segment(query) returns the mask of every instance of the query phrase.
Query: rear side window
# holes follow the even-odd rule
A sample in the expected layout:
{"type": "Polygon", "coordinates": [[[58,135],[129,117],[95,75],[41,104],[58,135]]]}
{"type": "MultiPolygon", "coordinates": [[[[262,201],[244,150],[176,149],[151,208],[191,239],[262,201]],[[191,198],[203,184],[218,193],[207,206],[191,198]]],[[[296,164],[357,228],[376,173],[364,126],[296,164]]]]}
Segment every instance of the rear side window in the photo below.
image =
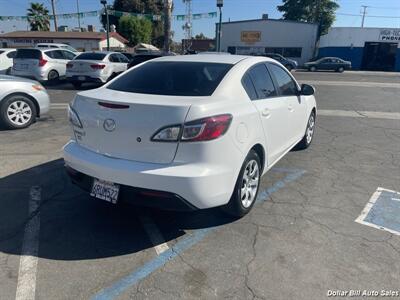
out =
{"type": "Polygon", "coordinates": [[[242,79],[242,84],[248,95],[251,100],[255,100],[259,98],[258,97],[252,81],[249,74],[247,72],[242,79]]]}
{"type": "Polygon", "coordinates": [[[4,53],[6,51],[1,51],[0,49],[0,54],[4,53]]]}
{"type": "Polygon", "coordinates": [[[17,51],[12,51],[8,53],[7,52],[7,57],[10,58],[15,58],[17,51]]]}
{"type": "Polygon", "coordinates": [[[269,64],[269,67],[271,72],[275,78],[277,84],[280,91],[280,95],[283,96],[288,96],[297,95],[298,93],[298,89],[296,84],[290,75],[281,67],[275,64],[269,64]]]}
{"type": "Polygon", "coordinates": [[[42,54],[40,50],[32,49],[18,49],[17,51],[16,58],[36,59],[40,59],[42,58],[42,54]]]}
{"type": "Polygon", "coordinates": [[[52,51],[48,51],[44,53],[51,58],[56,59],[64,59],[64,58],[63,54],[61,50],[54,50],[52,51]]]}
{"type": "Polygon", "coordinates": [[[231,68],[232,64],[194,62],[149,62],[126,73],[110,84],[107,88],[114,90],[127,92],[149,94],[164,95],[187,96],[210,96],[217,87],[226,74],[231,68]]]}
{"type": "Polygon", "coordinates": [[[93,53],[85,52],[87,53],[83,53],[77,56],[75,59],[88,60],[103,60],[105,58],[106,54],[100,53],[93,53]]]}
{"type": "Polygon", "coordinates": [[[257,93],[258,99],[264,99],[270,97],[277,96],[277,94],[270,75],[265,65],[263,64],[259,64],[250,69],[249,73],[257,93]]]}

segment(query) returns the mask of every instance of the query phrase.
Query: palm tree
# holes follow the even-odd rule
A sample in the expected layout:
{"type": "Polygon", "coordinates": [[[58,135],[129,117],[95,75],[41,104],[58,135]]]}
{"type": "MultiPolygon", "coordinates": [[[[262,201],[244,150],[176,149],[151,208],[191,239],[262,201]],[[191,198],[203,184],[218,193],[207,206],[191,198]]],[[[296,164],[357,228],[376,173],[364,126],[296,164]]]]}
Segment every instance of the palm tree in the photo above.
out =
{"type": "Polygon", "coordinates": [[[27,14],[28,22],[30,23],[31,31],[49,31],[50,29],[50,21],[49,12],[47,8],[46,7],[45,8],[43,3],[30,3],[31,7],[27,10],[27,14]]]}

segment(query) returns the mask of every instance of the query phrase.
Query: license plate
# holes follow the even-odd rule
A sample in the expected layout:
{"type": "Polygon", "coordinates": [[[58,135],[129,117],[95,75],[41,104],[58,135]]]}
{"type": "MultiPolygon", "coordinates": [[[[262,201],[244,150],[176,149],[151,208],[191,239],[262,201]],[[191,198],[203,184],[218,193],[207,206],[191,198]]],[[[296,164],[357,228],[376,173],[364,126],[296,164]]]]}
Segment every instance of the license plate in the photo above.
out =
{"type": "Polygon", "coordinates": [[[114,183],[97,179],[94,179],[90,195],[96,198],[115,204],[117,203],[119,192],[119,185],[114,183]]]}
{"type": "Polygon", "coordinates": [[[87,78],[84,76],[78,76],[78,80],[83,81],[87,78]]]}

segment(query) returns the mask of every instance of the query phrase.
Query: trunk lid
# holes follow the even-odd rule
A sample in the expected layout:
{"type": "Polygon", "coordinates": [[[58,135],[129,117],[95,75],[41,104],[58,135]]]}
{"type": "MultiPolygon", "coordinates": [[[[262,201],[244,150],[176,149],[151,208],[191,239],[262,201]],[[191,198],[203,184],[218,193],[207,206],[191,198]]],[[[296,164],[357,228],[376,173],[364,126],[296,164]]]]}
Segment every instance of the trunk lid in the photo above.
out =
{"type": "Polygon", "coordinates": [[[75,136],[78,143],[88,149],[111,157],[136,161],[167,164],[173,162],[179,142],[152,142],[151,138],[160,128],[171,125],[184,123],[187,114],[191,104],[188,99],[177,99],[177,97],[154,95],[136,94],[116,91],[105,88],[101,88],[80,93],[76,98],[73,105],[83,125],[83,129],[75,130],[75,136]],[[102,106],[98,102],[123,105],[125,108],[111,108],[102,106]]]}
{"type": "Polygon", "coordinates": [[[96,70],[90,66],[93,65],[106,65],[106,63],[102,61],[94,60],[71,60],[73,61],[69,61],[68,64],[69,65],[67,70],[72,72],[79,73],[83,73],[92,72],[96,70]]]}

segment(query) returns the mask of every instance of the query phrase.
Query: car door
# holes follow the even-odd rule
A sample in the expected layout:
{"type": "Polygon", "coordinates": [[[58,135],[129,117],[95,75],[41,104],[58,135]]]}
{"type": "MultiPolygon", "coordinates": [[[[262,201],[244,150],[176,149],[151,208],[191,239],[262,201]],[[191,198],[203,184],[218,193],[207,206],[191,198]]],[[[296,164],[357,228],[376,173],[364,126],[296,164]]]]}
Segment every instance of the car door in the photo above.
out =
{"type": "Polygon", "coordinates": [[[59,76],[64,76],[66,72],[66,65],[67,61],[65,59],[61,50],[52,50],[50,51],[46,51],[45,54],[51,58],[52,58],[51,64],[51,68],[52,70],[56,70],[58,72],[59,76]]]}
{"type": "Polygon", "coordinates": [[[115,54],[115,55],[118,59],[118,73],[124,72],[127,68],[129,61],[125,56],[119,53],[115,54]]]}
{"type": "Polygon", "coordinates": [[[288,133],[288,111],[285,98],[279,97],[271,77],[264,62],[254,66],[247,72],[243,78],[243,84],[253,104],[256,108],[258,112],[260,121],[264,130],[267,146],[267,154],[269,165],[274,163],[285,153],[286,149],[288,133]],[[251,91],[253,87],[254,92],[251,91]]]}
{"type": "Polygon", "coordinates": [[[307,112],[306,103],[304,97],[299,95],[299,87],[291,75],[285,69],[278,65],[273,63],[268,63],[267,66],[271,74],[280,96],[284,99],[287,104],[288,116],[288,126],[289,132],[287,147],[291,148],[304,136],[307,120],[307,112]]]}
{"type": "Polygon", "coordinates": [[[318,68],[320,69],[323,70],[331,70],[333,68],[332,61],[330,58],[327,58],[322,61],[320,66],[322,66],[318,68]]]}

